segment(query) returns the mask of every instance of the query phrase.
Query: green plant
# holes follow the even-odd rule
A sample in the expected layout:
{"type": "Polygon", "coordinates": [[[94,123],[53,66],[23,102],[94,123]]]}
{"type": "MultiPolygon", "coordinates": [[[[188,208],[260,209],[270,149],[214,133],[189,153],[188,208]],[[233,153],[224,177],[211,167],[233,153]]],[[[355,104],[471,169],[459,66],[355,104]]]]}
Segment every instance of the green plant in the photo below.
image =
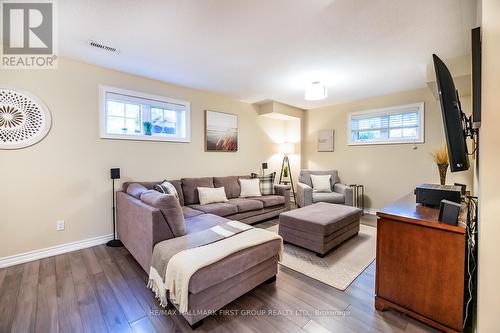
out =
{"type": "Polygon", "coordinates": [[[143,123],[144,133],[146,135],[152,135],[152,123],[148,121],[146,121],[143,123]]]}
{"type": "Polygon", "coordinates": [[[286,164],[283,169],[283,176],[284,178],[288,178],[289,172],[288,167],[286,164]]]}

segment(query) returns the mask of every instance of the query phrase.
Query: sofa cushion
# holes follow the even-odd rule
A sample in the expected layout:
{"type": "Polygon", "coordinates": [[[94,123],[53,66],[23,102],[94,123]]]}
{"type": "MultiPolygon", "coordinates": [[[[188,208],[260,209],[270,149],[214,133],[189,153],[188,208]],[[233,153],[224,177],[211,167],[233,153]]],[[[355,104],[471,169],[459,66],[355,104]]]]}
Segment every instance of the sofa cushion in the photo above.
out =
{"type": "Polygon", "coordinates": [[[240,195],[240,185],[238,181],[238,177],[234,176],[228,176],[226,177],[213,177],[213,179],[214,187],[218,188],[220,187],[224,187],[226,194],[227,198],[229,199],[234,198],[238,198],[240,195]]]}
{"type": "Polygon", "coordinates": [[[312,188],[313,186],[310,175],[312,174],[317,175],[331,175],[331,181],[332,187],[333,189],[333,185],[340,182],[338,177],[338,173],[337,170],[321,171],[301,170],[300,173],[299,178],[299,182],[303,183],[311,187],[312,188]]]}
{"type": "Polygon", "coordinates": [[[126,191],[128,192],[126,193],[137,199],[140,199],[141,194],[149,189],[142,185],[137,183],[133,183],[128,186],[126,191]]]}
{"type": "Polygon", "coordinates": [[[200,231],[208,229],[212,227],[229,221],[228,219],[215,215],[211,214],[207,214],[203,213],[203,214],[191,217],[186,219],[186,227],[187,233],[191,233],[200,231]]]}
{"type": "Polygon", "coordinates": [[[259,201],[260,200],[255,200],[243,198],[232,198],[234,199],[229,199],[229,203],[234,205],[238,208],[238,213],[246,212],[254,210],[260,210],[264,208],[263,202],[259,201]]]}
{"type": "Polygon", "coordinates": [[[270,207],[284,204],[285,202],[285,198],[284,196],[272,195],[267,195],[269,196],[265,196],[248,198],[249,199],[261,201],[263,203],[264,207],[270,207]]]}
{"type": "Polygon", "coordinates": [[[220,216],[226,216],[231,215],[237,213],[238,210],[236,206],[232,204],[228,203],[210,203],[212,204],[202,205],[196,204],[190,205],[188,206],[192,208],[203,212],[220,216]]]}
{"type": "Polygon", "coordinates": [[[176,237],[182,236],[186,234],[185,222],[183,212],[178,199],[174,196],[169,194],[163,194],[158,192],[154,190],[149,190],[142,193],[140,199],[145,203],[160,210],[168,224],[171,230],[173,235],[176,237]]]}
{"type": "Polygon", "coordinates": [[[281,240],[273,240],[268,242],[253,246],[234,253],[212,264],[201,268],[193,274],[189,282],[189,292],[193,294],[199,294],[211,287],[218,285],[231,278],[250,271],[254,268],[259,268],[254,274],[262,274],[260,265],[269,261],[268,266],[272,266],[276,267],[276,258],[280,252],[281,244],[281,240]]]}
{"type": "Polygon", "coordinates": [[[345,198],[343,194],[337,193],[335,192],[327,193],[316,192],[312,194],[312,203],[323,202],[339,204],[343,204],[345,202],[345,198]]]}
{"type": "Polygon", "coordinates": [[[204,212],[196,210],[190,207],[184,206],[182,208],[185,219],[196,216],[203,214],[205,214],[204,212]]]}
{"type": "Polygon", "coordinates": [[[285,211],[285,207],[279,205],[277,206],[269,207],[258,210],[254,210],[227,216],[224,218],[231,220],[235,220],[239,221],[243,223],[252,224],[255,222],[278,216],[280,212],[285,211]],[[251,223],[246,220],[250,218],[255,218],[251,219],[251,223]],[[270,216],[267,218],[265,217],[270,216]]]}
{"type": "Polygon", "coordinates": [[[182,189],[184,196],[184,204],[187,205],[198,204],[199,202],[198,190],[196,189],[199,187],[214,187],[213,181],[213,177],[205,177],[201,178],[185,178],[181,179],[182,185],[182,189]]]}

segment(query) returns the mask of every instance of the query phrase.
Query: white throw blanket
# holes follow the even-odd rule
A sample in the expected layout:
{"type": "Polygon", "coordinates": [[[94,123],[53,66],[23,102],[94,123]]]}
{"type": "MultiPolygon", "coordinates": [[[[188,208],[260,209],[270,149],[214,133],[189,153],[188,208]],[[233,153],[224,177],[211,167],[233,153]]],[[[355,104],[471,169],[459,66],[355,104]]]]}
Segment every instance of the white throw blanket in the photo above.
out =
{"type": "MultiPolygon", "coordinates": [[[[169,297],[172,302],[178,305],[181,313],[188,312],[188,291],[190,279],[195,272],[202,268],[218,261],[232,254],[250,247],[262,244],[277,239],[281,240],[281,247],[279,255],[279,260],[281,260],[283,253],[283,245],[282,238],[277,234],[258,228],[252,228],[235,235],[210,244],[181,251],[172,257],[168,263],[165,276],[166,277],[165,284],[161,284],[161,287],[166,289],[159,292],[164,293],[169,290],[169,297]]],[[[154,277],[161,278],[156,271],[152,271],[149,278],[154,277]]],[[[156,287],[160,287],[159,282],[156,287]]]]}

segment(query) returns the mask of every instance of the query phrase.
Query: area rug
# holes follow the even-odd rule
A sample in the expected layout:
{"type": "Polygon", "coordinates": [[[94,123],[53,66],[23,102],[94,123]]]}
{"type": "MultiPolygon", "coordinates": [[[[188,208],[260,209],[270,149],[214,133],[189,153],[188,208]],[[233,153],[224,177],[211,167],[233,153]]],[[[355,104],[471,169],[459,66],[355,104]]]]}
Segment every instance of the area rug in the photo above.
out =
{"type": "MultiPolygon", "coordinates": [[[[331,251],[323,258],[318,257],[315,253],[297,246],[290,244],[285,244],[283,260],[280,264],[343,291],[366,269],[375,258],[376,252],[376,228],[364,225],[361,225],[359,234],[345,242],[331,251]]],[[[278,224],[265,229],[277,233],[278,231],[278,224]]]]}

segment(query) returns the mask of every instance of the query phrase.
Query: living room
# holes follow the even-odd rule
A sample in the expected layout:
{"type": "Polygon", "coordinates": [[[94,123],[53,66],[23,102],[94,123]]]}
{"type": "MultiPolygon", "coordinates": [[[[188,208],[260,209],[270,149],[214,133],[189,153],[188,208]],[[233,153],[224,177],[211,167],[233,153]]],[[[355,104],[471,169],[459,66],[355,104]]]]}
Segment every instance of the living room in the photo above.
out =
{"type": "MultiPolygon", "coordinates": [[[[498,138],[492,128],[498,121],[499,4],[495,0],[353,2],[334,0],[255,2],[251,1],[169,2],[164,3],[41,1],[47,6],[4,0],[2,4],[2,65],[0,69],[0,332],[22,331],[235,331],[256,332],[464,331],[495,332],[500,325],[497,313],[500,296],[494,288],[498,274],[498,182],[496,172],[498,138]],[[395,270],[385,271],[378,243],[395,217],[394,203],[406,196],[420,213],[414,190],[421,184],[464,185],[469,211],[478,207],[478,234],[468,235],[470,228],[438,222],[439,208],[421,207],[433,218],[444,244],[444,235],[459,234],[464,259],[450,260],[450,265],[468,258],[470,241],[475,238],[475,267],[458,265],[464,276],[436,282],[463,286],[461,296],[447,298],[429,292],[424,298],[446,310],[459,303],[459,328],[450,324],[445,314],[426,303],[411,302],[401,287],[391,299],[384,298],[383,282],[397,279],[395,270]],[[455,173],[452,165],[441,173],[438,164],[453,163],[453,144],[445,127],[443,102],[433,54],[438,55],[450,72],[464,113],[473,120],[480,99],[481,123],[467,138],[469,167],[455,173]],[[178,264],[192,275],[179,299],[167,283],[167,274],[181,258],[190,258],[191,266],[178,264]],[[474,48],[470,30],[480,27],[480,69],[473,65],[474,48]],[[398,118],[403,125],[373,125],[373,121],[398,118]],[[183,313],[182,309],[203,310],[204,314],[183,313]],[[445,153],[445,163],[436,158],[445,153]]],[[[423,240],[439,256],[449,252],[430,244],[434,236],[415,230],[415,243],[387,242],[424,257],[415,246],[423,240]]],[[[411,268],[411,255],[400,257],[402,270],[411,268]]],[[[438,269],[433,266],[426,271],[428,281],[438,269]]]]}

